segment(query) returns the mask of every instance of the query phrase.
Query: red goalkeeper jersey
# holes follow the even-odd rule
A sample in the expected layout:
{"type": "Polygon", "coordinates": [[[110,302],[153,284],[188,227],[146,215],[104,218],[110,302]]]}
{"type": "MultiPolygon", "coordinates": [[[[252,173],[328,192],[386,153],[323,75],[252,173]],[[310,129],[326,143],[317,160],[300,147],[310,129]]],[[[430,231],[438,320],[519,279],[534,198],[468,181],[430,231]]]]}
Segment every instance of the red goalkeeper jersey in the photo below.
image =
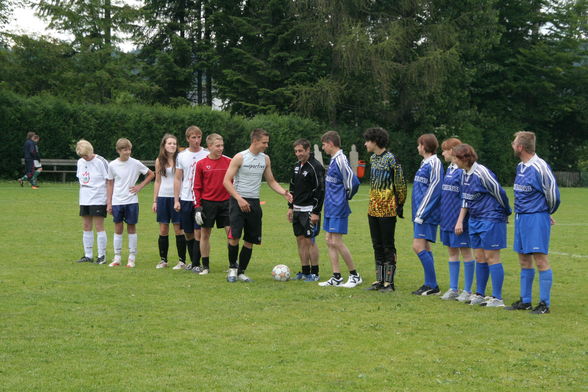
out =
{"type": "Polygon", "coordinates": [[[202,200],[213,201],[221,201],[228,200],[230,196],[223,184],[224,177],[229,167],[231,159],[223,154],[219,159],[213,160],[208,157],[204,158],[197,162],[196,166],[194,182],[194,207],[201,207],[202,200]]]}

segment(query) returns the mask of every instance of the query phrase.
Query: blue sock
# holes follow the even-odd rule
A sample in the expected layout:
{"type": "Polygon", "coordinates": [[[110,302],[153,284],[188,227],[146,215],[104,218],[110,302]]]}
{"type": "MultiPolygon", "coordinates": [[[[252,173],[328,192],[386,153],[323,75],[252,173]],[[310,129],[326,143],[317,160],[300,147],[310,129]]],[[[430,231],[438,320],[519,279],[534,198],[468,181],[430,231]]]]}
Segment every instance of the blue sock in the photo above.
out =
{"type": "Polygon", "coordinates": [[[532,303],[532,290],[533,282],[535,274],[535,269],[533,268],[528,269],[522,268],[520,275],[520,296],[523,303],[532,303]]]}
{"type": "Polygon", "coordinates": [[[430,277],[429,279],[430,283],[429,286],[433,288],[438,287],[438,284],[436,278],[436,273],[434,263],[434,257],[432,252],[428,251],[430,258],[431,261],[429,275],[430,273],[430,277]]]}
{"type": "Polygon", "coordinates": [[[472,288],[475,268],[475,262],[476,261],[473,260],[469,261],[464,261],[464,289],[465,291],[470,293],[472,292],[472,288]]]}
{"type": "Polygon", "coordinates": [[[458,288],[459,276],[460,264],[459,260],[457,261],[448,261],[449,271],[450,285],[450,289],[455,290],[459,289],[458,288]]]}
{"type": "Polygon", "coordinates": [[[492,282],[492,296],[498,299],[502,299],[502,289],[504,278],[504,269],[502,263],[497,263],[489,266],[489,271],[491,276],[492,282]]]}
{"type": "Polygon", "coordinates": [[[424,273],[424,284],[432,288],[436,287],[436,282],[432,281],[431,272],[432,269],[433,273],[433,280],[435,275],[434,272],[434,261],[430,252],[424,250],[418,253],[419,258],[423,267],[424,273]]]}
{"type": "Polygon", "coordinates": [[[489,271],[488,264],[484,263],[476,262],[476,280],[477,284],[476,288],[476,292],[484,297],[489,275],[489,271]]]}
{"type": "Polygon", "coordinates": [[[540,297],[540,301],[544,302],[549,308],[550,304],[550,297],[553,278],[553,274],[551,269],[544,271],[539,271],[539,277],[540,297]]]}

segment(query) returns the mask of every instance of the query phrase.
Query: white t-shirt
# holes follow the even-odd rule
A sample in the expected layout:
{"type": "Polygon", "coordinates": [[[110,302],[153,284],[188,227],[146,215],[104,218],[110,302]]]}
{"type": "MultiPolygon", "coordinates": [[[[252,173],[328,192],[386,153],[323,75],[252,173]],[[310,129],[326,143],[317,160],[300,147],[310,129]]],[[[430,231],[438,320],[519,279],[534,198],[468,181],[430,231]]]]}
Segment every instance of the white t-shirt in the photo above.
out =
{"type": "Polygon", "coordinates": [[[178,154],[176,164],[176,169],[183,169],[183,174],[182,185],[180,195],[180,199],[186,201],[194,201],[193,184],[195,174],[196,164],[198,161],[206,157],[209,153],[208,149],[202,148],[197,152],[191,152],[188,148],[178,154]]]}
{"type": "Polygon", "coordinates": [[[114,180],[114,184],[112,201],[112,205],[125,205],[138,203],[138,195],[130,192],[130,188],[135,186],[140,174],[146,175],[149,170],[143,163],[131,157],[126,161],[122,161],[118,158],[109,163],[108,170],[108,175],[107,179],[114,180]]]}
{"type": "Polygon", "coordinates": [[[175,174],[172,167],[167,167],[165,171],[166,175],[161,177],[161,181],[159,190],[158,197],[169,197],[174,198],[174,178],[175,174]]]}
{"type": "Polygon", "coordinates": [[[90,161],[80,158],[77,163],[77,171],[76,175],[80,183],[79,202],[80,205],[106,205],[107,197],[106,179],[108,174],[108,161],[104,158],[96,154],[95,157],[90,161]]]}

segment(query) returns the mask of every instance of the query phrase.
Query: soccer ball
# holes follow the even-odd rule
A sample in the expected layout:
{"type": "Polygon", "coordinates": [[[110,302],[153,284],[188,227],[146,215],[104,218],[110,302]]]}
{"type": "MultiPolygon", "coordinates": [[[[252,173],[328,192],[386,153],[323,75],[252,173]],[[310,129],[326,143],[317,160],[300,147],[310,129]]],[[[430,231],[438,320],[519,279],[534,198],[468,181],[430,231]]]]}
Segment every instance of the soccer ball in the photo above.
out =
{"type": "Polygon", "coordinates": [[[274,267],[272,271],[272,275],[275,280],[280,281],[287,281],[290,279],[290,275],[291,273],[289,267],[285,265],[281,264],[279,264],[274,267]]]}

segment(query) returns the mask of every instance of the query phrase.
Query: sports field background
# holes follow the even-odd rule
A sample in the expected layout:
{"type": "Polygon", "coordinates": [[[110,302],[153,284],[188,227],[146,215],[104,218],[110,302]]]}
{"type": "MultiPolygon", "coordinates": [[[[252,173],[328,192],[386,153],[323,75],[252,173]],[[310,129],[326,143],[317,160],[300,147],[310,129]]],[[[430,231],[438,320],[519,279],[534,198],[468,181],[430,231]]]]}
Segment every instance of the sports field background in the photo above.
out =
{"type": "MultiPolygon", "coordinates": [[[[416,297],[409,294],[422,284],[422,267],[411,249],[411,217],[397,223],[398,268],[396,292],[386,294],[363,291],[373,279],[373,259],[367,220],[367,186],[362,187],[351,203],[350,234],[344,238],[365,281],[356,289],[322,288],[313,283],[272,281],[270,271],[275,264],[284,263],[297,273],[299,262],[283,199],[263,186],[264,235],[262,247],[255,247],[248,274],[255,282],[230,284],[225,281],[226,247],[221,231],[213,231],[210,275],[200,277],[185,271],[156,270],[158,226],[150,209],[153,185],[142,190],[137,267],[132,270],[71,262],[82,256],[77,184],[42,183],[38,191],[6,181],[0,183],[0,239],[0,391],[413,391],[420,390],[473,391],[554,390],[569,391],[587,390],[587,343],[588,209],[588,189],[562,188],[562,205],[554,217],[550,259],[554,272],[551,314],[540,316],[442,301],[437,297],[416,297]]],[[[516,254],[507,248],[501,255],[505,270],[504,298],[508,304],[518,298],[519,270],[516,254]]],[[[438,244],[433,249],[441,290],[446,291],[448,279],[446,251],[438,244]]],[[[321,252],[321,275],[324,281],[331,273],[322,231],[318,241],[321,252]]],[[[108,217],[108,259],[112,257],[112,223],[108,217]]],[[[170,240],[170,265],[175,265],[175,247],[170,240]]],[[[512,245],[513,226],[510,220],[508,246],[512,245]]],[[[538,285],[536,276],[533,302],[538,302],[538,285]]],[[[507,189],[511,202],[513,189],[507,189]]],[[[123,257],[127,246],[125,234],[123,257]]]]}

